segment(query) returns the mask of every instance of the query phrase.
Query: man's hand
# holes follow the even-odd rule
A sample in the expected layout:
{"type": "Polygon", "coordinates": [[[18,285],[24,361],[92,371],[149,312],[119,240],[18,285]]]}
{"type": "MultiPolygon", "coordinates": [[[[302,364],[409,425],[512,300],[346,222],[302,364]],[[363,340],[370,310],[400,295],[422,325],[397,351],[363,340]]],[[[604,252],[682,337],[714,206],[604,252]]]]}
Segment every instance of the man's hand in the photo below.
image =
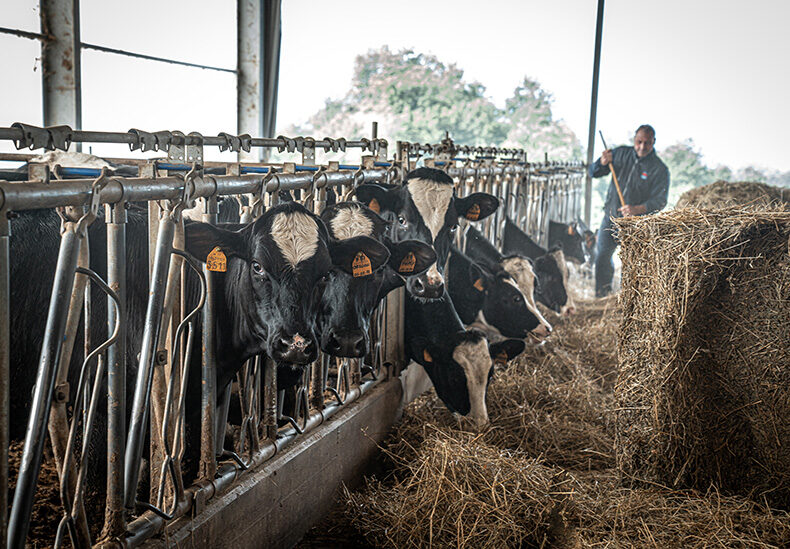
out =
{"type": "Polygon", "coordinates": [[[612,153],[611,149],[607,149],[602,152],[601,157],[601,165],[605,166],[612,162],[612,153]]]}
{"type": "Polygon", "coordinates": [[[623,216],[628,216],[641,215],[646,213],[646,206],[642,204],[638,205],[626,205],[617,209],[623,216]]]}

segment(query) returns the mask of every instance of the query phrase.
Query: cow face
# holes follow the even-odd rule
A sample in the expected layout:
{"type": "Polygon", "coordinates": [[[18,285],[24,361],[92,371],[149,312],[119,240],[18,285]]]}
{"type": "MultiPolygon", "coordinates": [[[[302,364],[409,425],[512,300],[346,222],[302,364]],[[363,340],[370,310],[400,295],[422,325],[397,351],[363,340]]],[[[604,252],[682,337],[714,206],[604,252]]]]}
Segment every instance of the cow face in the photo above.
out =
{"type": "Polygon", "coordinates": [[[554,250],[534,260],[534,270],[536,274],[537,285],[536,292],[536,299],[557,313],[562,313],[568,301],[568,296],[566,292],[565,279],[562,269],[568,270],[564,263],[564,258],[558,257],[563,252],[560,250],[554,250]]]}
{"type": "Polygon", "coordinates": [[[362,185],[356,189],[356,195],[359,200],[386,216],[392,226],[391,234],[394,241],[417,240],[433,246],[437,255],[437,262],[423,275],[409,277],[406,284],[409,292],[416,297],[431,299],[441,298],[444,287],[443,271],[458,225],[458,217],[463,216],[471,220],[481,220],[493,213],[498,206],[498,200],[490,194],[476,193],[461,199],[455,197],[452,179],[443,171],[431,168],[420,168],[409,173],[402,186],[391,188],[370,184],[362,185]]]}
{"type": "Polygon", "coordinates": [[[581,264],[585,262],[584,246],[584,239],[574,225],[549,221],[549,247],[559,246],[562,250],[566,259],[581,264]]]}
{"type": "Polygon", "coordinates": [[[524,342],[519,340],[507,340],[489,345],[484,335],[476,330],[467,330],[453,335],[442,345],[433,344],[424,338],[416,338],[410,342],[410,351],[415,360],[425,368],[436,390],[438,396],[451,412],[464,416],[479,430],[486,426],[488,422],[486,399],[488,384],[493,373],[495,361],[506,362],[521,353],[524,348],[524,342]]]}
{"type": "Polygon", "coordinates": [[[535,316],[538,321],[538,326],[530,331],[530,336],[536,339],[541,340],[545,338],[551,333],[552,329],[551,325],[543,316],[536,305],[535,296],[537,292],[536,284],[537,280],[535,273],[529,260],[525,257],[518,255],[512,255],[502,259],[501,266],[513,279],[523,295],[525,299],[527,307],[531,314],[535,316]]]}
{"type": "Polygon", "coordinates": [[[320,297],[321,281],[333,267],[328,248],[329,237],[322,222],[298,203],[286,203],[275,207],[241,230],[234,232],[201,223],[188,224],[185,228],[186,248],[195,257],[204,261],[216,247],[227,259],[223,293],[228,315],[218,323],[221,330],[226,330],[241,360],[263,352],[282,363],[305,364],[315,360],[318,351],[314,335],[316,311],[320,297]]]}

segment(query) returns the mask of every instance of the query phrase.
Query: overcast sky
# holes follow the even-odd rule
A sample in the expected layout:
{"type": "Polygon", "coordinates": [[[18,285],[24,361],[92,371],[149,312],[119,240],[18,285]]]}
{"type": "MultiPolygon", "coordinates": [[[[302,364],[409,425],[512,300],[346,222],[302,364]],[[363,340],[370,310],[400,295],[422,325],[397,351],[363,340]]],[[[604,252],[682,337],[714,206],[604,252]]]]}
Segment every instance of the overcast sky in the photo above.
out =
{"type": "MultiPolygon", "coordinates": [[[[783,128],[790,127],[790,110],[786,107],[790,78],[790,46],[786,37],[790,0],[662,0],[657,2],[606,0],[598,115],[598,126],[613,143],[627,141],[637,125],[647,122],[656,126],[659,148],[692,137],[709,165],[724,164],[737,168],[749,165],[790,171],[790,156],[785,151],[783,128]]],[[[322,106],[326,97],[339,98],[348,90],[355,56],[383,45],[434,54],[444,62],[457,64],[470,80],[480,81],[500,107],[525,75],[537,79],[554,97],[554,115],[565,120],[586,145],[588,122],[597,0],[507,1],[432,1],[400,0],[396,2],[283,0],[283,28],[278,126],[301,122],[322,106]]],[[[235,130],[235,91],[233,75],[134,60],[86,50],[83,55],[83,126],[87,129],[126,130],[132,127],[154,130],[166,128],[209,133],[235,130]]],[[[235,1],[81,0],[83,41],[157,55],[235,68],[235,1]]],[[[39,50],[37,42],[0,35],[0,71],[14,84],[0,87],[0,125],[17,121],[41,123],[39,50]]],[[[35,0],[5,0],[0,15],[0,26],[39,30],[35,0]]],[[[123,150],[93,150],[102,154],[119,153],[123,150]]]]}

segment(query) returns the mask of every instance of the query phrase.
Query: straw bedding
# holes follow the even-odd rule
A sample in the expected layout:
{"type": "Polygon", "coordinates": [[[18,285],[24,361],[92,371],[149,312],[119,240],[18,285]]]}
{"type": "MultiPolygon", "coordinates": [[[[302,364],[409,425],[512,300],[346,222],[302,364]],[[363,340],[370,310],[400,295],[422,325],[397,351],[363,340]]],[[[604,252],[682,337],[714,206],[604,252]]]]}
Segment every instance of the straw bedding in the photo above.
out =
{"type": "Polygon", "coordinates": [[[619,332],[620,370],[615,394],[617,410],[616,455],[624,480],[635,483],[643,480],[706,491],[712,484],[724,492],[748,496],[783,509],[790,508],[790,286],[790,261],[788,255],[790,212],[782,209],[727,208],[715,210],[684,209],[639,219],[631,218],[620,221],[623,263],[622,322],[619,332]]]}
{"type": "Polygon", "coordinates": [[[714,489],[700,491],[675,489],[654,483],[635,487],[623,487],[615,462],[614,448],[616,407],[614,389],[617,366],[616,338],[620,323],[616,297],[579,303],[579,314],[569,320],[552,317],[555,333],[547,344],[530,348],[492,381],[488,401],[492,427],[484,433],[465,433],[432,393],[411,404],[383,452],[390,474],[369,480],[362,492],[345,492],[345,517],[356,542],[385,547],[558,547],[565,548],[610,547],[782,547],[790,545],[790,516],[743,497],[722,495],[714,489]]]}
{"type": "Polygon", "coordinates": [[[739,205],[751,205],[763,207],[780,205],[790,200],[790,193],[786,193],[785,189],[758,182],[729,182],[721,180],[704,186],[692,188],[681,195],[675,208],[695,207],[700,208],[714,208],[739,205]]]}

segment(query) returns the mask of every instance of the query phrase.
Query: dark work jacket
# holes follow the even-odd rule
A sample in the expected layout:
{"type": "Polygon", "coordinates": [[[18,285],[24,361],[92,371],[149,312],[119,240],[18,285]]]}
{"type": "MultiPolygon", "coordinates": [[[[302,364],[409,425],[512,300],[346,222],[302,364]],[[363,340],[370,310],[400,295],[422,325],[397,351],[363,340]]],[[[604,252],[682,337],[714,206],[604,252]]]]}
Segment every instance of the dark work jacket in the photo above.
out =
{"type": "MultiPolygon", "coordinates": [[[[614,165],[618,181],[626,204],[633,205],[645,205],[648,214],[661,210],[667,203],[669,184],[669,170],[653,150],[645,158],[638,158],[635,149],[631,146],[619,146],[612,151],[614,165]]],[[[621,205],[612,179],[609,186],[604,207],[605,214],[618,218],[620,214],[617,210],[621,205]]],[[[599,158],[590,168],[590,177],[601,177],[611,173],[609,165],[602,166],[599,158]]]]}

